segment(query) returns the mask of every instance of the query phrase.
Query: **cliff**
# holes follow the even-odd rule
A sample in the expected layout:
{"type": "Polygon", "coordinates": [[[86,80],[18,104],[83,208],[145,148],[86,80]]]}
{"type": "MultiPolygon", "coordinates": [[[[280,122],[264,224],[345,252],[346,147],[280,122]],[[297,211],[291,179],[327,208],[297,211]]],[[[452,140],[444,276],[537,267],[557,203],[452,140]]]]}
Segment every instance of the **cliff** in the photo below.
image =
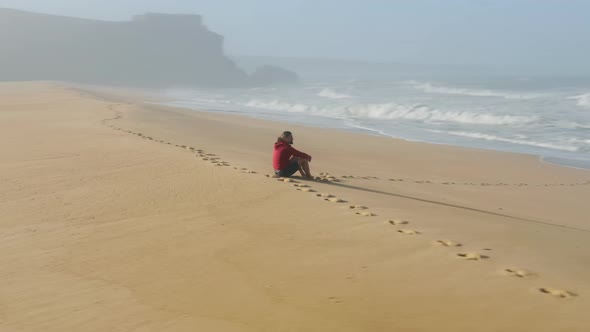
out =
{"type": "Polygon", "coordinates": [[[198,15],[147,14],[135,17],[132,21],[118,22],[91,20],[32,13],[0,8],[0,81],[30,80],[55,80],[91,83],[158,87],[169,86],[242,86],[248,84],[249,77],[223,54],[223,37],[207,29],[198,15]]]}

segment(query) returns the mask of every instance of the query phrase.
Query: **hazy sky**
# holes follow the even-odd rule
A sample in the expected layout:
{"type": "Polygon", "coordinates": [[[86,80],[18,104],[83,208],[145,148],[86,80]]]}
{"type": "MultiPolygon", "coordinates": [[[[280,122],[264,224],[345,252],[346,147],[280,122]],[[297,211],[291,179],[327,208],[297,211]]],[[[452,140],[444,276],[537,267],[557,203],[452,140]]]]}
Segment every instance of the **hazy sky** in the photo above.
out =
{"type": "Polygon", "coordinates": [[[590,73],[590,1],[572,0],[399,0],[147,0],[0,0],[0,6],[54,14],[113,20],[124,20],[145,12],[194,13],[203,15],[207,26],[212,30],[226,36],[226,52],[233,54],[346,58],[415,63],[448,64],[487,64],[537,67],[555,71],[590,73]]]}

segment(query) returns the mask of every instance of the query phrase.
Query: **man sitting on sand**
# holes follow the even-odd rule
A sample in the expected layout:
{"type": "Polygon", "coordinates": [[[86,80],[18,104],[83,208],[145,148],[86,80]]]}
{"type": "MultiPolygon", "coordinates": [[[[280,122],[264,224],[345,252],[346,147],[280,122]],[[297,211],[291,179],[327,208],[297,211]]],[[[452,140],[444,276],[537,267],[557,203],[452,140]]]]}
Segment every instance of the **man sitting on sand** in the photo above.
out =
{"type": "Polygon", "coordinates": [[[311,161],[311,156],[297,150],[291,146],[293,143],[293,134],[289,131],[285,131],[277,140],[274,146],[273,161],[273,166],[275,171],[275,175],[281,177],[289,177],[297,171],[299,171],[302,177],[313,179],[310,171],[309,164],[311,161]]]}

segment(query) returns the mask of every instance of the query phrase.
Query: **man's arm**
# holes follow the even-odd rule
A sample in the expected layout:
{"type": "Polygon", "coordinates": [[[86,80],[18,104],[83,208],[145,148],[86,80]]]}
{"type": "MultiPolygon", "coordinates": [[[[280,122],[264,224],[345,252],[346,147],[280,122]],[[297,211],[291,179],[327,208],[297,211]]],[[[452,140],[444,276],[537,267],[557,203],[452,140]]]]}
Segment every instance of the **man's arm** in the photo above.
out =
{"type": "Polygon", "coordinates": [[[301,152],[297,150],[291,146],[289,146],[289,151],[291,154],[291,155],[305,159],[309,161],[311,161],[312,157],[309,155],[305,153],[301,152]]]}

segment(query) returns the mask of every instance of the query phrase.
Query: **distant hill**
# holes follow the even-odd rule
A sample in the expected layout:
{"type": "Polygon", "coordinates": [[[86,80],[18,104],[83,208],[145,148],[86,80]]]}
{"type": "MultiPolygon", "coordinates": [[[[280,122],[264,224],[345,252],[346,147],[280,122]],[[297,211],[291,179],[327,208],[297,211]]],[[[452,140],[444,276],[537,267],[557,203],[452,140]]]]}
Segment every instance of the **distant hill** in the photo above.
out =
{"type": "Polygon", "coordinates": [[[252,83],[247,74],[236,66],[223,52],[223,37],[207,29],[202,23],[201,16],[195,15],[147,14],[134,17],[131,21],[120,22],[83,19],[32,13],[8,9],[0,9],[0,81],[31,80],[56,80],[93,83],[156,87],[171,86],[213,86],[220,87],[248,85],[252,83]]]}

